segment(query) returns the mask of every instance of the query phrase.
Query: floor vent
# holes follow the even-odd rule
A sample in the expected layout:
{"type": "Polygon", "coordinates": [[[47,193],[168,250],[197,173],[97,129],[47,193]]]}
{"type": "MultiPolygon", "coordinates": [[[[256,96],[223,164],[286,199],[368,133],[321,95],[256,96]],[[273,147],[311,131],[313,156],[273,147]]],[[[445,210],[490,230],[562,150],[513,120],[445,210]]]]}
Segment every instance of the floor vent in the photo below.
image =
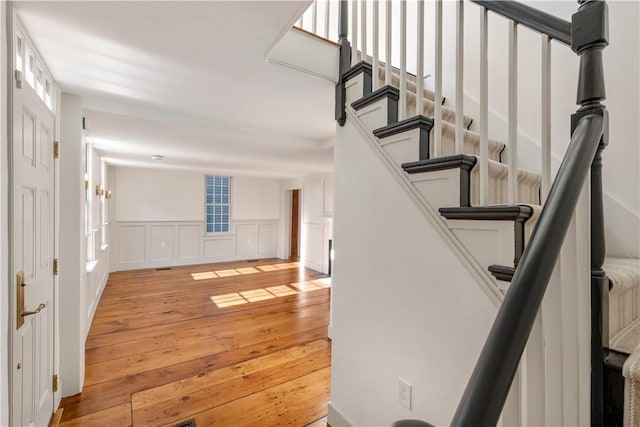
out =
{"type": "Polygon", "coordinates": [[[187,421],[186,421],[176,424],[175,427],[196,427],[196,424],[194,420],[189,420],[187,421]]]}
{"type": "Polygon", "coordinates": [[[159,267],[161,268],[156,268],[156,271],[161,271],[172,270],[172,268],[170,267],[159,267]]]}
{"type": "Polygon", "coordinates": [[[251,260],[246,260],[246,262],[256,262],[260,260],[257,259],[249,259],[251,260]]]}

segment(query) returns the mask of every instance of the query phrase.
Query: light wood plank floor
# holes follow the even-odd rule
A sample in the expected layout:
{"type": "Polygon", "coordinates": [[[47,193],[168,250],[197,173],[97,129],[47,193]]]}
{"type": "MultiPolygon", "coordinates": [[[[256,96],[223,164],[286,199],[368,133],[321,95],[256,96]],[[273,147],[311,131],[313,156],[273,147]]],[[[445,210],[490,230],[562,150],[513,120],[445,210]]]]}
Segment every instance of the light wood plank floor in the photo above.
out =
{"type": "Polygon", "coordinates": [[[295,263],[274,259],[177,267],[167,270],[138,270],[111,274],[96,312],[86,345],[86,370],[84,391],[80,394],[63,399],[61,426],[204,426],[325,426],[330,384],[330,343],[327,338],[329,315],[330,279],[312,270],[302,269],[295,263]]]}

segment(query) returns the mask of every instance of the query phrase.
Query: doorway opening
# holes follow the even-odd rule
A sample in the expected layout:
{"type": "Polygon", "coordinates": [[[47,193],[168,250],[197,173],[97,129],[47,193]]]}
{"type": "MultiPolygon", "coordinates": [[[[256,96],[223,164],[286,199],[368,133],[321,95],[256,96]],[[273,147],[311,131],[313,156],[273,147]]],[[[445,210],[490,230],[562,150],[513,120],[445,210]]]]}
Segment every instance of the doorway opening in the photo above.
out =
{"type": "Polygon", "coordinates": [[[290,259],[293,261],[299,261],[300,255],[300,204],[300,189],[295,189],[291,191],[291,200],[290,223],[290,259]]]}

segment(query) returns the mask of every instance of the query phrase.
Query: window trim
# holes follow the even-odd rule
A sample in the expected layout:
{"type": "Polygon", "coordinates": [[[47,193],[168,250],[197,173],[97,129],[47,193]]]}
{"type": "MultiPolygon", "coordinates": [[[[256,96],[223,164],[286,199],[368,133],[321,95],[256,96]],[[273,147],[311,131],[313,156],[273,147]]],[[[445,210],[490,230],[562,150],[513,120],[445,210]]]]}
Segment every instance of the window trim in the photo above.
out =
{"type": "MultiPolygon", "coordinates": [[[[204,226],[204,231],[206,236],[215,236],[232,234],[232,177],[230,176],[205,174],[204,179],[204,226]],[[228,179],[228,184],[226,184],[228,188],[228,203],[215,203],[215,192],[212,194],[213,202],[209,204],[207,199],[209,186],[208,179],[213,177],[214,181],[214,189],[215,187],[215,178],[228,179]],[[227,215],[229,219],[225,222],[223,221],[219,223],[215,221],[215,207],[227,207],[228,211],[227,215]],[[215,231],[216,224],[227,225],[227,231],[215,231]],[[207,220],[209,215],[214,216],[214,219],[211,223],[207,220]],[[209,207],[213,207],[214,213],[210,214],[208,212],[209,207]],[[212,225],[213,230],[209,232],[209,225],[212,225]]],[[[224,213],[220,213],[221,217],[226,215],[224,213]]],[[[222,193],[220,196],[224,196],[222,193]]]]}

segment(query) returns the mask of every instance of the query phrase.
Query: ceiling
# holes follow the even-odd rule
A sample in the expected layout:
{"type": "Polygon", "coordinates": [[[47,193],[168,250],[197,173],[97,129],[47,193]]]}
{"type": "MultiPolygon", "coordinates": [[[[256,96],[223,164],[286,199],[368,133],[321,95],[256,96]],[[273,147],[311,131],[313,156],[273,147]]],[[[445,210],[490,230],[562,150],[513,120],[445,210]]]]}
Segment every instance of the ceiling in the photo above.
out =
{"type": "Polygon", "coordinates": [[[75,1],[16,2],[17,15],[62,90],[80,95],[90,124],[87,135],[113,165],[177,168],[247,176],[292,177],[331,171],[335,130],[333,115],[333,82],[267,62],[266,55],[309,5],[310,0],[303,1],[113,2],[75,1]],[[150,160],[153,153],[166,156],[163,162],[150,160]]]}

